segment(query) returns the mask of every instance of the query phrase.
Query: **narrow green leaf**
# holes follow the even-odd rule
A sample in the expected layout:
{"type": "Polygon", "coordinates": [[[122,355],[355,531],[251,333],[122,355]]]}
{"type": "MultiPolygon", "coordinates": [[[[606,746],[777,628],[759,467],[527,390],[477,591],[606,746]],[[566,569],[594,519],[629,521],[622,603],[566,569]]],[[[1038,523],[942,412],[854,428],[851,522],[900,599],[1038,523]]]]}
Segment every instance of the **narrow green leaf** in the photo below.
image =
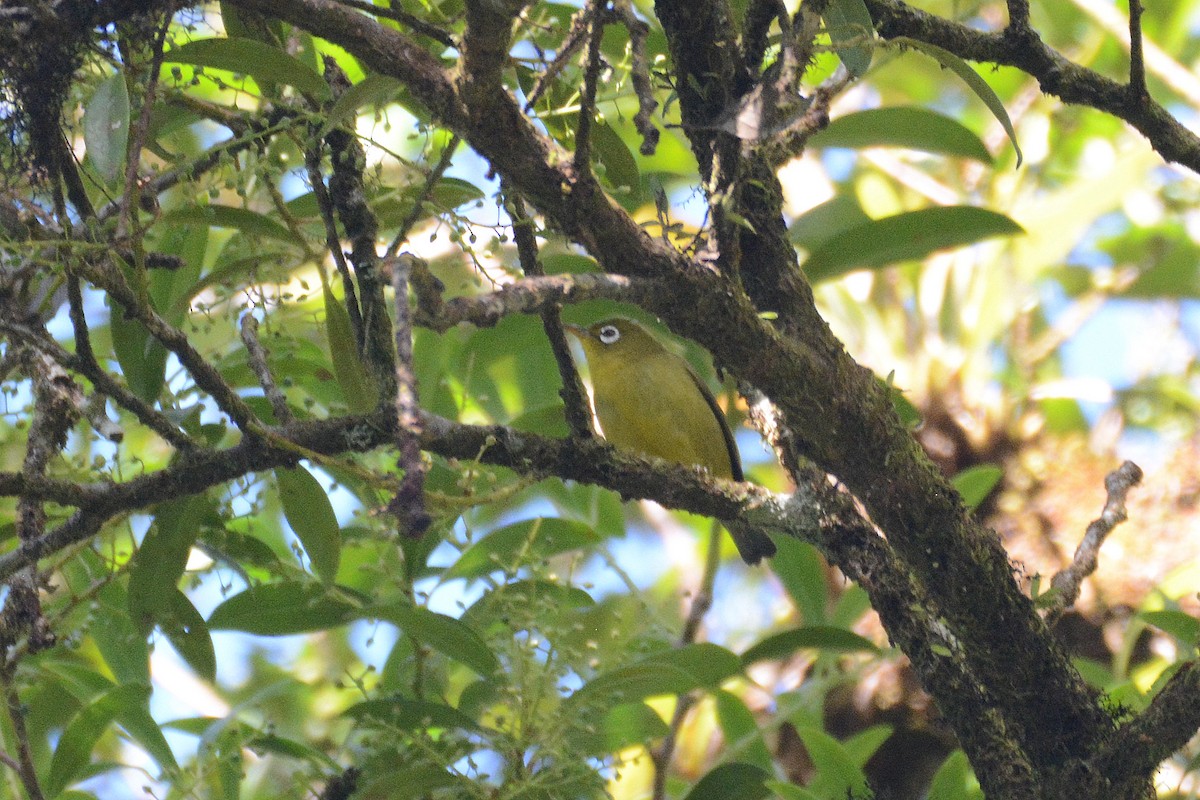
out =
{"type": "Polygon", "coordinates": [[[346,600],[333,596],[322,585],[306,582],[282,582],[251,587],[221,603],[208,618],[209,630],[236,630],[259,635],[285,635],[305,633],[337,627],[353,621],[360,617],[360,610],[346,600]]]}
{"type": "Polygon", "coordinates": [[[815,147],[861,148],[875,146],[893,146],[968,158],[991,164],[993,159],[983,142],[975,133],[954,119],[931,110],[917,107],[894,107],[863,110],[837,118],[809,140],[809,145],[815,147]]]}
{"type": "Polygon", "coordinates": [[[834,50],[851,75],[857,78],[863,76],[870,67],[874,49],[874,24],[870,14],[863,0],[831,0],[823,15],[834,50]]]}
{"type": "Polygon", "coordinates": [[[394,78],[378,74],[370,74],[342,94],[335,102],[326,115],[326,119],[318,135],[320,139],[344,122],[352,119],[363,106],[383,106],[395,97],[404,85],[394,78]]]}
{"type": "Polygon", "coordinates": [[[215,204],[188,206],[174,209],[163,214],[159,221],[160,224],[189,226],[196,225],[237,230],[249,236],[255,236],[283,242],[293,246],[298,246],[297,238],[286,226],[267,216],[245,208],[215,204]]]}
{"type": "Polygon", "coordinates": [[[686,796],[684,800],[759,800],[770,796],[771,792],[765,784],[771,773],[755,765],[737,762],[730,762],[718,766],[703,776],[686,796]]]}
{"type": "Polygon", "coordinates": [[[177,585],[183,574],[190,551],[200,531],[199,519],[208,503],[202,495],[161,503],[155,510],[155,518],[132,560],[128,590],[129,615],[145,636],[158,621],[173,616],[177,608],[173,593],[177,592],[177,585]]]}
{"type": "Polygon", "coordinates": [[[330,773],[342,771],[343,767],[335,760],[320,750],[306,743],[272,733],[267,733],[250,739],[245,743],[248,748],[257,753],[269,753],[307,762],[330,773]]]}
{"type": "Polygon", "coordinates": [[[841,742],[842,746],[855,764],[861,768],[865,766],[867,762],[875,753],[891,736],[894,730],[893,726],[885,724],[878,724],[861,731],[841,742]]]}
{"type": "Polygon", "coordinates": [[[748,763],[761,768],[769,774],[773,771],[773,758],[764,740],[753,714],[742,699],[731,693],[723,690],[718,690],[714,694],[717,718],[727,744],[730,759],[748,763]]]}
{"type": "Polygon", "coordinates": [[[130,106],[124,72],[118,71],[100,83],[85,109],[83,122],[85,143],[88,155],[101,177],[111,183],[121,174],[126,157],[130,119],[130,106]]]}
{"type": "Polygon", "coordinates": [[[190,601],[178,588],[172,586],[165,589],[167,600],[167,613],[159,618],[160,628],[183,659],[199,676],[209,681],[215,680],[216,670],[215,653],[207,623],[190,601]]]}
{"type": "Polygon", "coordinates": [[[742,657],[742,664],[747,665],[763,660],[787,658],[800,649],[809,648],[832,652],[859,652],[878,653],[879,649],[872,642],[844,628],[820,625],[801,627],[768,636],[747,650],[742,657]]]}
{"type": "Polygon", "coordinates": [[[303,546],[311,562],[313,570],[327,585],[335,581],[340,557],[341,541],[340,529],[333,508],[325,491],[317,480],[303,467],[289,468],[276,468],[275,474],[285,517],[303,546]]]}
{"type": "Polygon", "coordinates": [[[636,194],[640,188],[640,175],[636,160],[620,135],[606,122],[601,121],[594,124],[591,129],[593,154],[604,167],[606,180],[612,188],[617,189],[624,187],[636,194]]]}
{"type": "Polygon", "coordinates": [[[115,687],[90,703],[77,714],[66,727],[55,748],[45,787],[47,796],[51,798],[58,796],[69,784],[78,778],[90,762],[91,753],[97,741],[119,713],[128,708],[143,706],[149,697],[150,687],[143,684],[128,684],[115,687]]]}
{"type": "Polygon", "coordinates": [[[480,725],[457,709],[440,703],[398,696],[393,698],[371,700],[355,704],[342,713],[360,723],[384,724],[389,730],[397,729],[410,731],[431,728],[455,728],[470,731],[479,730],[480,725]]]}
{"type": "Polygon", "coordinates": [[[250,38],[209,38],[190,42],[168,51],[164,60],[168,63],[181,63],[226,70],[239,74],[248,74],[260,83],[290,85],[319,99],[326,99],[330,94],[328,86],[322,77],[305,63],[275,47],[250,38]]]}
{"type": "Polygon", "coordinates": [[[1194,647],[1200,644],[1200,620],[1182,611],[1168,609],[1160,610],[1139,612],[1138,617],[1148,623],[1174,637],[1180,642],[1194,647]]]}
{"type": "Polygon", "coordinates": [[[1012,123],[1003,104],[987,82],[965,61],[956,55],[938,46],[907,37],[897,37],[891,40],[892,44],[911,48],[922,52],[938,61],[944,68],[948,68],[961,78],[986,105],[1005,130],[1013,145],[1017,158],[1017,168],[1021,165],[1023,158],[1012,123]]]}
{"type": "Polygon", "coordinates": [[[826,606],[828,602],[824,562],[819,553],[813,546],[792,537],[778,537],[776,554],[772,561],[772,568],[798,609],[804,622],[810,625],[818,624],[824,621],[827,615],[826,606]]]}
{"type": "Polygon", "coordinates": [[[843,231],[830,239],[810,254],[804,265],[805,273],[813,283],[837,277],[855,269],[883,267],[900,261],[920,259],[936,251],[975,243],[988,238],[1023,233],[1022,227],[1006,216],[984,209],[966,206],[928,208],[871,221],[843,231]]]}
{"type": "Polygon", "coordinates": [[[109,326],[114,353],[129,388],[142,399],[151,404],[157,401],[164,385],[166,364],[169,354],[166,348],[137,320],[126,318],[124,309],[109,298],[110,311],[109,326]]]}
{"type": "Polygon", "coordinates": [[[326,334],[334,371],[345,402],[352,412],[362,414],[372,412],[378,403],[379,393],[360,356],[349,314],[344,304],[336,298],[322,275],[326,334]]]}
{"type": "Polygon", "coordinates": [[[962,498],[968,509],[972,510],[979,506],[990,494],[1002,478],[1004,473],[1002,468],[996,465],[988,464],[974,466],[960,472],[952,478],[951,482],[962,498]]]}
{"type": "Polygon", "coordinates": [[[698,643],[654,654],[631,665],[606,672],[594,678],[569,697],[567,702],[575,706],[595,701],[608,704],[640,701],[652,696],[680,694],[697,688],[717,686],[720,682],[740,672],[741,664],[737,656],[728,650],[712,643],[698,643]]]}
{"type": "Polygon", "coordinates": [[[492,532],[469,547],[443,575],[443,581],[458,578],[478,578],[498,570],[513,571],[521,564],[529,561],[545,559],[564,552],[593,546],[601,541],[601,537],[589,526],[581,522],[557,518],[544,518],[540,517],[507,525],[492,532]]]}
{"type": "Polygon", "coordinates": [[[485,677],[494,673],[500,666],[498,660],[486,643],[470,625],[460,620],[416,606],[398,603],[386,606],[375,606],[363,610],[362,616],[386,620],[399,626],[405,634],[463,664],[485,677]]]}

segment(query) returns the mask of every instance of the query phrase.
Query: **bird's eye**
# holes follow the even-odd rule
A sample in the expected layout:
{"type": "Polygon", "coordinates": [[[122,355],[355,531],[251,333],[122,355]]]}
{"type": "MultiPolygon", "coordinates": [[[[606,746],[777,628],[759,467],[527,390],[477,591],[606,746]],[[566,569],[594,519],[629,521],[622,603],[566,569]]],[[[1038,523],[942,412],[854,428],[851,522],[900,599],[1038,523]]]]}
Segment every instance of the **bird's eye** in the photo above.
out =
{"type": "Polygon", "coordinates": [[[620,330],[614,325],[606,325],[600,328],[598,338],[602,343],[607,345],[612,344],[619,340],[620,336],[620,330]]]}

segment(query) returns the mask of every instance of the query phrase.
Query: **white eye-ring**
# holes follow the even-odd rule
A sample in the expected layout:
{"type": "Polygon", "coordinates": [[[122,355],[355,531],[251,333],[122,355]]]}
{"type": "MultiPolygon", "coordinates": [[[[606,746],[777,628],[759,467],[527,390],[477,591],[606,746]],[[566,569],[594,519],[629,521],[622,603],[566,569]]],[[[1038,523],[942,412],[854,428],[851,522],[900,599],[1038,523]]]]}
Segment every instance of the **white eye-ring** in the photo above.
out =
{"type": "Polygon", "coordinates": [[[609,345],[614,343],[620,339],[620,330],[614,325],[606,325],[600,328],[598,338],[604,344],[609,345]]]}

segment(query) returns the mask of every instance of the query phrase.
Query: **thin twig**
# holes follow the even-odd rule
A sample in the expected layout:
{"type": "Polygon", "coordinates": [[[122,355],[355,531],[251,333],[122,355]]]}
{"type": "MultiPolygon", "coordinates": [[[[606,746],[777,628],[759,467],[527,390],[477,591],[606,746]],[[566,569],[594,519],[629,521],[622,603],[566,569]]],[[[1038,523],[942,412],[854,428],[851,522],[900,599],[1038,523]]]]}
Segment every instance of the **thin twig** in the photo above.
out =
{"type": "MultiPolygon", "coordinates": [[[[561,306],[555,302],[542,307],[540,314],[545,332],[550,343],[562,381],[562,387],[559,393],[563,400],[569,429],[573,436],[586,438],[594,436],[591,413],[584,389],[572,358],[561,320],[561,306]]],[[[522,199],[515,193],[505,190],[509,214],[513,222],[513,234],[523,272],[527,277],[545,277],[544,267],[540,261],[533,227],[535,222],[526,212],[522,199]]]]}
{"type": "Polygon", "coordinates": [[[258,380],[271,406],[278,424],[283,425],[291,423],[294,419],[285,397],[275,381],[269,366],[267,353],[258,337],[258,321],[252,314],[248,313],[242,317],[240,329],[242,340],[246,347],[249,366],[258,380]]]}
{"type": "Polygon", "coordinates": [[[571,60],[585,41],[585,36],[589,29],[594,6],[590,4],[573,15],[567,34],[557,48],[555,58],[538,77],[528,95],[524,112],[530,112],[549,86],[551,82],[571,60]]]}
{"type": "Polygon", "coordinates": [[[1148,91],[1146,83],[1145,66],[1143,48],[1143,35],[1141,21],[1143,10],[1141,0],[1129,0],[1130,67],[1130,75],[1128,87],[1132,101],[1139,103],[1148,97],[1148,91]]]}
{"type": "Polygon", "coordinates": [[[320,152],[315,141],[306,151],[305,158],[306,168],[326,234],[326,245],[332,257],[337,270],[342,279],[347,310],[359,349],[363,348],[365,334],[357,294],[342,247],[334,216],[333,204],[320,169],[320,152]]]}
{"type": "Polygon", "coordinates": [[[401,224],[395,236],[385,252],[383,259],[387,260],[395,258],[412,229],[421,218],[425,202],[429,200],[445,172],[451,164],[461,140],[457,134],[454,134],[443,149],[436,164],[430,172],[421,191],[414,200],[413,207],[401,224]]]}
{"type": "Polygon", "coordinates": [[[362,0],[335,0],[340,4],[374,15],[393,20],[409,27],[413,30],[451,48],[458,48],[459,44],[450,33],[396,7],[390,7],[378,5],[362,0]]]}
{"type": "Polygon", "coordinates": [[[30,800],[45,800],[38,778],[34,762],[27,729],[25,725],[25,711],[12,680],[11,667],[6,667],[0,678],[4,685],[6,706],[14,735],[18,745],[18,757],[19,765],[17,771],[23,786],[30,800]]]}
{"type": "Polygon", "coordinates": [[[590,170],[591,136],[591,129],[594,119],[596,98],[602,65],[600,46],[604,27],[601,11],[604,0],[593,0],[589,3],[590,13],[590,26],[587,61],[584,77],[584,82],[575,137],[574,165],[576,174],[585,174],[590,170]]]}
{"type": "Polygon", "coordinates": [[[631,56],[630,75],[635,94],[638,99],[638,110],[633,119],[635,127],[643,138],[639,150],[642,155],[649,156],[654,154],[660,137],[660,132],[652,123],[653,114],[658,106],[650,76],[650,67],[646,52],[646,41],[650,28],[648,24],[636,16],[630,0],[613,0],[612,9],[627,30],[630,42],[631,56]]]}
{"type": "Polygon", "coordinates": [[[1057,620],[1066,609],[1072,606],[1078,597],[1082,581],[1097,570],[1100,546],[1115,527],[1127,519],[1125,503],[1128,492],[1142,480],[1143,472],[1133,461],[1125,461],[1119,468],[1108,475],[1105,480],[1107,499],[1100,517],[1090,523],[1083,539],[1076,551],[1071,564],[1053,577],[1051,587],[1057,594],[1047,618],[1049,622],[1057,620]]]}
{"type": "Polygon", "coordinates": [[[140,155],[148,135],[161,68],[165,55],[165,40],[173,19],[173,3],[169,3],[155,40],[145,95],[137,122],[129,132],[125,178],[125,188],[120,199],[120,210],[116,231],[116,238],[121,239],[134,232],[135,210],[140,205],[141,191],[139,177],[140,155]]]}

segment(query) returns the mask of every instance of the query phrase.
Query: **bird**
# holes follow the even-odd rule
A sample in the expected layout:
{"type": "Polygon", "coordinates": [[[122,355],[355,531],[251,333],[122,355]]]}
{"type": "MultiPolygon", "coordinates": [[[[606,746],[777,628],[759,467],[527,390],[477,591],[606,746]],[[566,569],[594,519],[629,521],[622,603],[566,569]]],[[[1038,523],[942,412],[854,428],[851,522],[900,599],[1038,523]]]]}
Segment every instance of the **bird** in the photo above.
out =
{"type": "MultiPolygon", "coordinates": [[[[570,325],[564,326],[580,343],[589,366],[594,414],[605,440],[619,449],[656,457],[679,464],[704,466],[713,476],[740,481],[745,478],[731,429],[710,390],[682,357],[671,351],[639,323],[621,316],[601,321],[586,327],[570,325]]],[[[775,554],[775,545],[763,532],[736,525],[728,527],[742,559],[751,566],[775,554]]]]}

